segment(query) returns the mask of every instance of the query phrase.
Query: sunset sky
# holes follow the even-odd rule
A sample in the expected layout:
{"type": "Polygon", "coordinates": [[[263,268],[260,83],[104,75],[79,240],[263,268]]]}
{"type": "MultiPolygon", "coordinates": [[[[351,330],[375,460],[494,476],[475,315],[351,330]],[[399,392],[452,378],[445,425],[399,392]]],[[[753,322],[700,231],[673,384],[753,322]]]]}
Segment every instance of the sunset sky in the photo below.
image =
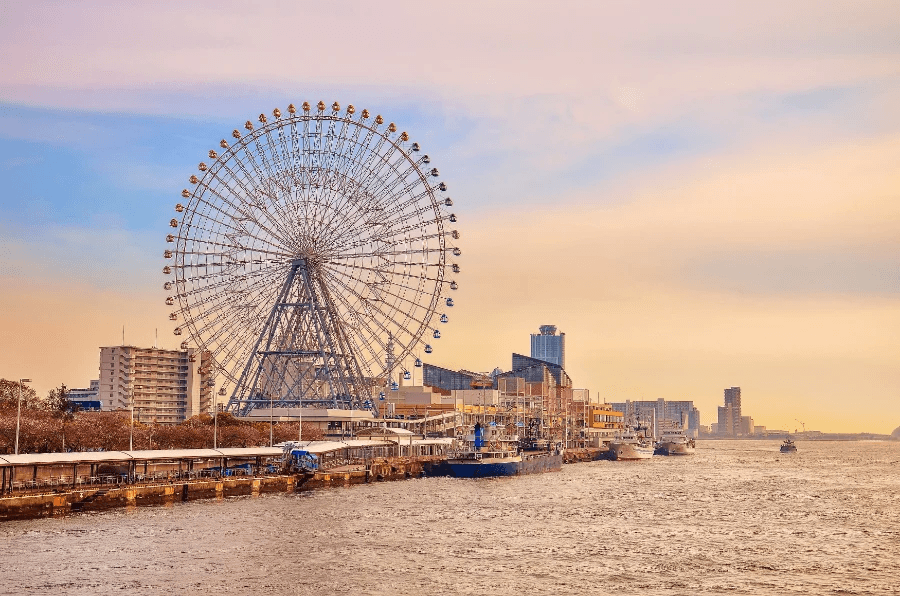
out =
{"type": "Polygon", "coordinates": [[[576,385],[608,399],[694,399],[705,425],[713,421],[725,387],[741,386],[744,411],[769,428],[836,431],[889,433],[900,424],[900,7],[890,2],[696,2],[402,2],[218,3],[0,3],[0,289],[0,378],[30,377],[41,395],[61,383],[80,388],[98,376],[98,346],[126,343],[146,346],[177,347],[162,290],[166,223],[197,162],[244,120],[290,103],[340,101],[383,114],[423,146],[452,187],[464,252],[454,317],[430,362],[452,368],[509,369],[511,352],[529,353],[529,336],[542,324],[554,324],[567,334],[567,368],[576,385]]]}

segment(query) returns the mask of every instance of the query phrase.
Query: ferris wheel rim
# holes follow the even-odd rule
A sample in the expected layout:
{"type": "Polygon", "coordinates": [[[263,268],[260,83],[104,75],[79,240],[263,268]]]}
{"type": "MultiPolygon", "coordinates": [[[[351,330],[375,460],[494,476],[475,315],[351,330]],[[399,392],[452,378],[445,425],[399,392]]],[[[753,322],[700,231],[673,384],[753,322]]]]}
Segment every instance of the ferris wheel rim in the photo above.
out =
{"type": "MultiPolygon", "coordinates": [[[[178,225],[172,219],[172,227],[177,227],[174,266],[165,266],[175,272],[175,283],[166,285],[175,287],[179,307],[172,316],[180,315],[185,321],[176,328],[176,335],[185,327],[201,349],[212,349],[214,360],[240,357],[238,348],[223,338],[225,325],[217,328],[205,319],[198,306],[201,296],[214,290],[232,290],[236,292],[256,292],[256,298],[271,298],[275,290],[264,291],[259,288],[278,279],[291,259],[297,256],[286,236],[288,232],[279,216],[266,216],[266,226],[257,225],[256,232],[249,233],[244,225],[235,225],[233,215],[237,213],[258,225],[261,214],[254,214],[255,206],[251,203],[238,205],[231,197],[242,198],[229,183],[242,188],[244,200],[257,196],[260,187],[249,188],[255,180],[249,173],[252,168],[258,175],[261,171],[256,163],[250,168],[241,160],[254,161],[252,142],[264,162],[268,158],[285,157],[285,129],[291,125],[292,142],[296,148],[297,124],[304,124],[305,135],[311,122],[315,122],[320,136],[327,123],[340,123],[342,135],[349,126],[357,129],[352,142],[356,142],[361,129],[367,131],[366,142],[360,152],[364,157],[369,142],[377,135],[376,145],[366,159],[380,158],[385,162],[399,154],[407,167],[403,172],[404,177],[413,171],[423,189],[418,195],[387,194],[388,200],[396,195],[404,198],[402,205],[388,204],[393,210],[388,224],[408,215],[403,210],[412,205],[419,205],[416,215],[420,223],[411,223],[388,244],[392,246],[410,246],[417,242],[427,243],[422,249],[379,250],[376,257],[386,260],[394,258],[390,268],[365,263],[374,253],[363,250],[377,240],[374,230],[365,237],[351,229],[346,233],[355,239],[348,253],[334,253],[321,256],[321,265],[332,285],[342,286],[347,292],[337,294],[346,314],[352,315],[355,325],[348,323],[355,341],[362,335],[368,337],[368,344],[357,347],[367,354],[364,365],[368,372],[384,354],[387,342],[375,341],[383,333],[392,334],[399,318],[403,325],[414,323],[418,327],[401,346],[399,360],[413,354],[416,347],[425,344],[424,338],[427,332],[439,333],[433,318],[447,289],[455,289],[457,282],[448,280],[446,273],[450,254],[459,255],[444,226],[445,221],[455,222],[457,216],[445,212],[443,207],[453,205],[449,198],[439,202],[437,192],[446,192],[446,183],[430,184],[429,176],[437,177],[437,168],[426,170],[419,166],[430,164],[430,159],[414,158],[413,153],[418,150],[418,144],[413,142],[408,150],[403,145],[408,139],[405,132],[395,139],[389,136],[396,131],[391,123],[383,133],[379,128],[383,121],[372,127],[361,120],[326,114],[321,108],[317,114],[303,113],[266,121],[260,116],[262,126],[254,127],[238,137],[239,130],[232,133],[239,142],[230,144],[223,139],[220,144],[224,152],[211,150],[208,155],[214,161],[208,166],[202,161],[198,167],[202,176],[191,175],[194,191],[183,190],[182,197],[189,199],[187,207],[180,204],[175,210],[184,213],[178,225]],[[377,305],[385,295],[393,300],[390,306],[372,308],[371,300],[359,294],[360,279],[347,271],[366,272],[383,276],[390,290],[378,290],[377,305]],[[236,242],[209,241],[213,235],[221,241],[221,227],[229,228],[233,237],[244,235],[255,242],[251,248],[236,242]],[[398,303],[421,307],[422,312],[406,313],[400,318],[398,303]],[[225,257],[229,250],[246,252],[256,259],[231,259],[225,257]],[[384,318],[367,321],[358,315],[360,310],[376,311],[384,318]],[[435,230],[410,237],[409,232],[429,226],[434,224],[435,230]],[[433,270],[433,274],[414,274],[414,266],[423,271],[433,270]],[[200,251],[197,246],[215,247],[218,251],[200,251]],[[411,261],[407,258],[417,254],[423,255],[421,261],[411,261]],[[386,153],[378,153],[385,142],[390,147],[386,153]],[[272,153],[268,156],[260,146],[266,144],[272,153]],[[434,214],[430,219],[422,220],[422,213],[434,214]],[[431,248],[426,245],[430,239],[439,245],[431,248]],[[278,136],[282,144],[279,148],[272,136],[278,136]],[[206,258],[217,255],[220,260],[211,262],[206,258]],[[234,172],[239,169],[243,171],[242,178],[234,172]],[[229,181],[216,184],[225,176],[229,181]],[[408,260],[400,264],[399,256],[408,260]],[[196,286],[187,289],[189,282],[196,286]],[[223,220],[232,216],[230,223],[223,220]]],[[[384,173],[382,169],[366,172],[370,179],[377,179],[388,192],[403,178],[381,179],[397,169],[393,166],[384,173]]],[[[335,163],[339,158],[349,162],[349,155],[320,152],[331,159],[327,164],[316,163],[315,169],[317,173],[337,167],[335,163]]],[[[285,171],[267,165],[263,171],[268,174],[262,186],[275,184],[285,176],[285,171]]],[[[245,304],[245,319],[261,315],[265,310],[264,299],[255,308],[245,304]]],[[[319,210],[327,211],[329,196],[321,204],[317,195],[315,206],[317,215],[309,219],[315,224],[322,215],[319,210]]],[[[220,370],[233,381],[234,372],[221,365],[220,370]]],[[[379,282],[362,282],[371,291],[379,282]]],[[[345,208],[352,200],[341,194],[345,208]]],[[[341,135],[341,144],[348,139],[341,135]]],[[[343,235],[333,239],[337,243],[343,235]]],[[[350,185],[359,183],[350,179],[350,185]]],[[[459,238],[454,229],[453,238],[459,238]]]]}

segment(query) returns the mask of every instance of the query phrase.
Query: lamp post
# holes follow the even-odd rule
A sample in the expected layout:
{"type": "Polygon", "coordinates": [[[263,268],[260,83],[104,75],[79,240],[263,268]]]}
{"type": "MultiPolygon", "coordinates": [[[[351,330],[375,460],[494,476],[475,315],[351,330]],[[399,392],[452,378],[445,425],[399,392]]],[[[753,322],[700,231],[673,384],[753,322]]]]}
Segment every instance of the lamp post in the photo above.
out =
{"type": "MultiPolygon", "coordinates": [[[[219,408],[218,405],[218,398],[214,395],[213,399],[214,413],[214,444],[212,448],[217,449],[217,416],[219,408]]],[[[218,395],[223,396],[227,393],[224,386],[219,389],[218,395]]]]}
{"type": "Polygon", "coordinates": [[[134,411],[135,407],[134,398],[134,394],[132,391],[131,398],[131,411],[130,415],[131,417],[130,426],[129,447],[129,451],[133,451],[133,440],[134,418],[134,411]]]}
{"type": "Polygon", "coordinates": [[[32,379],[19,379],[18,397],[18,401],[17,418],[16,424],[15,447],[15,454],[18,454],[19,446],[20,422],[21,412],[22,390],[24,383],[30,383],[32,379]]]}

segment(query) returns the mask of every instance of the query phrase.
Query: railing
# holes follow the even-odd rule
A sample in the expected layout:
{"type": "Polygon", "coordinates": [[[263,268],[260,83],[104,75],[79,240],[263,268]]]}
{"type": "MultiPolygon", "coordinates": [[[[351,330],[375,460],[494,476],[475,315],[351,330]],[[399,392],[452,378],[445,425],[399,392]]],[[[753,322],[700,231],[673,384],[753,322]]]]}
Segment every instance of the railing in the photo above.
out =
{"type": "MultiPolygon", "coordinates": [[[[81,475],[75,477],[74,482],[72,476],[52,476],[44,478],[21,480],[11,482],[11,492],[39,493],[58,492],[85,487],[109,487],[181,480],[190,480],[207,478],[212,479],[235,476],[255,476],[255,471],[240,467],[230,467],[223,471],[215,469],[158,471],[145,474],[136,472],[131,478],[126,474],[100,474],[95,476],[81,475]]],[[[263,465],[257,472],[261,474],[271,471],[271,465],[263,465]]],[[[0,489],[0,494],[10,494],[10,486],[8,485],[0,489]]]]}

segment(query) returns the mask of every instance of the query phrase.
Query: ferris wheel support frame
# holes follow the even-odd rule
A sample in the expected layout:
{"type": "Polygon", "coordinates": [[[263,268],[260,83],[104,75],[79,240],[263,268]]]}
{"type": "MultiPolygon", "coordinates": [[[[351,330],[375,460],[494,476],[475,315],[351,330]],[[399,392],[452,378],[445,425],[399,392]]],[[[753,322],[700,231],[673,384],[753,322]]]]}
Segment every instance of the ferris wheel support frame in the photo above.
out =
{"type": "Polygon", "coordinates": [[[372,397],[371,381],[364,377],[340,323],[332,319],[328,306],[321,303],[330,300],[324,284],[314,281],[316,277],[306,258],[299,258],[294,260],[241,376],[232,394],[226,409],[239,416],[246,416],[254,409],[261,407],[298,407],[311,406],[371,410],[377,418],[378,408],[372,397]],[[288,383],[288,365],[291,360],[309,364],[313,375],[302,375],[288,383]],[[306,349],[295,344],[296,338],[303,337],[304,325],[307,332],[313,331],[316,338],[314,349],[306,349]],[[272,349],[279,329],[284,332],[289,344],[272,349]],[[299,292],[292,298],[292,290],[296,285],[299,292]],[[277,397],[271,393],[280,387],[277,397]],[[288,329],[278,323],[288,322],[288,329]]]}

